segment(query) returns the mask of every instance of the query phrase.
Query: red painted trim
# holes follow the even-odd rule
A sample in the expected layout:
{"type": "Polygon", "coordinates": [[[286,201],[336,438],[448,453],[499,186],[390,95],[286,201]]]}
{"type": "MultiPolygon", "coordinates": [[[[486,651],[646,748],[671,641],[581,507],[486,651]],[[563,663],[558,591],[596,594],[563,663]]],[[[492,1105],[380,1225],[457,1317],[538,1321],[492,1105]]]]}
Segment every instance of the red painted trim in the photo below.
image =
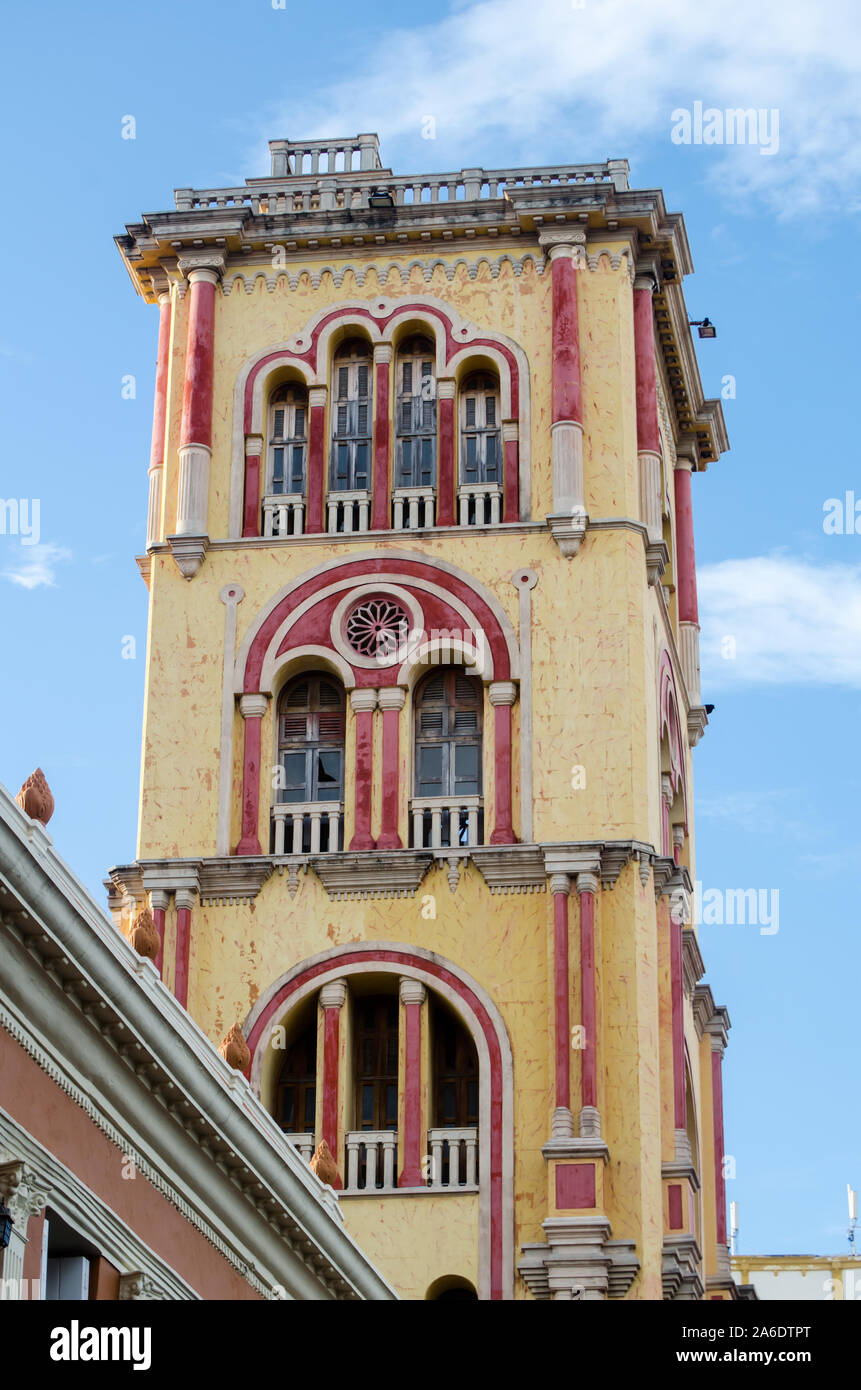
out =
{"type": "Polygon", "coordinates": [[[373,849],[376,845],[371,833],[372,752],[373,734],[373,711],[359,710],[356,715],[356,731],[354,831],[349,847],[351,851],[373,849]]]}
{"type": "Polygon", "coordinates": [[[455,407],[456,403],[454,399],[440,399],[438,403],[438,432],[439,464],[437,518],[437,525],[442,526],[454,525],[456,520],[455,501],[455,407]]]}
{"type": "Polygon", "coordinates": [[[377,842],[377,849],[402,849],[402,842],[398,832],[399,788],[399,710],[383,710],[382,761],[382,803],[381,832],[377,842]]]}
{"type": "Polygon", "coordinates": [[[660,434],[658,417],[652,291],[648,289],[634,289],[633,296],[636,399],[638,450],[661,454],[660,434]]]}
{"type": "Polygon", "coordinates": [[[675,498],[679,620],[698,624],[698,611],[691,483],[691,472],[688,468],[677,467],[674,471],[674,488],[675,498]]]}
{"type": "Polygon", "coordinates": [[[672,1019],[673,1068],[674,1123],[676,1129],[685,1130],[687,1126],[687,1114],[685,1084],[683,994],[682,929],[681,921],[673,921],[672,912],[669,921],[672,1019]]]}
{"type": "Polygon", "coordinates": [[[416,1002],[405,1004],[405,1037],[403,1167],[397,1184],[401,1187],[412,1187],[425,1185],[421,1169],[421,1004],[416,1002]]]}
{"type": "Polygon", "coordinates": [[[195,443],[211,446],[215,293],[215,285],[207,280],[197,280],[188,287],[189,304],[187,328],[187,340],[180,445],[195,443]]]}
{"type": "Polygon", "coordinates": [[[150,461],[150,468],[158,468],[163,465],[166,433],[166,412],[171,321],[171,304],[169,300],[159,305],[159,321],[156,375],[150,461]]]}
{"type": "Polygon", "coordinates": [[[260,778],[261,740],[262,719],[258,715],[245,718],[243,764],[242,812],[242,835],[234,853],[238,855],[258,855],[262,853],[258,834],[260,778]]]}
{"type": "Polygon", "coordinates": [[[670,1230],[680,1230],[684,1228],[682,1193],[681,1185],[671,1184],[668,1188],[668,1206],[669,1226],[670,1230]]]}
{"type": "Polygon", "coordinates": [[[490,840],[490,844],[514,844],[516,839],[512,825],[511,769],[511,705],[497,705],[494,710],[495,716],[495,817],[496,823],[490,840]]]}
{"type": "Polygon", "coordinates": [[[472,1012],[484,1034],[489,1056],[491,1104],[490,1125],[490,1153],[485,1171],[489,1174],[490,1200],[490,1275],[491,1299],[502,1299],[503,1208],[502,1203],[502,1055],[499,1041],[491,1019],[484,1005],[471,989],[443,965],[402,951],[381,949],[374,952],[345,952],[337,957],[337,963],[331,959],[319,962],[292,979],[279,990],[251,1029],[248,1041],[252,1056],[271,1023],[294,993],[315,978],[355,963],[370,969],[375,961],[387,961],[406,969],[417,968],[448,986],[472,1012]]]}
{"type": "Polygon", "coordinates": [[[586,1043],[582,1056],[582,1106],[597,1106],[597,1033],[594,924],[594,895],[590,892],[581,892],[580,897],[581,994],[581,1011],[586,1043]]]}
{"type": "Polygon", "coordinates": [[[560,1164],[556,1166],[555,1177],[556,1207],[561,1210],[572,1209],[594,1209],[596,1205],[596,1170],[594,1162],[585,1164],[560,1164]]]}
{"type": "Polygon", "coordinates": [[[321,405],[310,406],[309,417],[308,471],[307,487],[308,499],[308,508],[306,532],[310,534],[318,534],[323,532],[323,502],[325,487],[325,407],[321,405]]]}
{"type": "Polygon", "coordinates": [[[389,385],[390,368],[388,363],[378,362],[375,367],[374,465],[373,470],[373,510],[371,530],[387,530],[391,528],[390,507],[390,467],[389,450],[390,428],[389,385]]]}
{"type": "Polygon", "coordinates": [[[165,909],[161,908],[154,908],[152,913],[155,927],[159,937],[159,946],[157,955],[154,963],[161,977],[163,975],[164,953],[165,923],[166,916],[165,909]]]}
{"type": "Polygon", "coordinates": [[[577,275],[572,259],[567,256],[556,256],[551,264],[552,290],[552,421],[568,420],[582,423],[582,394],[580,360],[577,275]]]}
{"type": "Polygon", "coordinates": [[[176,938],[176,957],[174,990],[175,996],[180,1004],[187,1009],[188,995],[190,952],[191,910],[187,908],[178,908],[177,913],[176,938]]]}
{"type": "Polygon", "coordinates": [[[260,536],[260,470],[261,459],[259,455],[246,456],[245,473],[244,512],[243,537],[260,536]]]}
{"type": "Polygon", "coordinates": [[[341,1189],[338,1134],[338,1110],[340,1043],[340,1009],[336,1007],[324,1008],[323,1085],[322,1118],[322,1138],[332,1153],[339,1175],[333,1186],[341,1189]]]}
{"type": "Polygon", "coordinates": [[[510,440],[505,443],[504,450],[504,507],[503,522],[516,522],[519,518],[519,442],[515,440],[510,440]]]}
{"type": "Polygon", "coordinates": [[[727,1244],[726,1197],[723,1165],[724,1155],[724,1128],[722,1078],[722,1058],[720,1052],[712,1051],[712,1084],[715,1172],[716,1232],[717,1243],[727,1244]]]}
{"type": "Polygon", "coordinates": [[[326,570],[290,590],[267,616],[256,633],[247,656],[242,689],[250,694],[260,689],[260,678],[266,651],[279,626],[294,609],[315,593],[343,579],[355,578],[357,583],[364,583],[372,575],[383,577],[394,572],[403,575],[434,580],[452,595],[468,605],[485,634],[492,655],[495,680],[510,680],[510,659],[505,636],[496,616],[484,600],[465,582],[446,571],[438,570],[432,560],[426,563],[389,556],[377,559],[349,562],[330,570],[326,570]]]}
{"type": "Polygon", "coordinates": [[[554,920],[554,1006],[555,1028],[555,1108],[570,1108],[570,1012],[568,978],[569,945],[568,934],[568,894],[563,892],[553,894],[554,920]]]}

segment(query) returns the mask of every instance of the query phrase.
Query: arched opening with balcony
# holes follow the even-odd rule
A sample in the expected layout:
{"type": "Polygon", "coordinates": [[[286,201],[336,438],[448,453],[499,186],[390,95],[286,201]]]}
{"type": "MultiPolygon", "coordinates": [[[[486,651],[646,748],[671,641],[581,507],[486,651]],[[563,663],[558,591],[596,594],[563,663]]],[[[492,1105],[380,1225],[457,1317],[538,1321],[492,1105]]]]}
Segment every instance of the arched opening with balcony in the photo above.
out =
{"type": "Polygon", "coordinates": [[[277,763],[272,825],[272,852],[277,855],[333,852],[343,847],[343,822],[346,703],[344,690],[340,683],[326,673],[307,672],[289,681],[279,696],[277,710],[277,763]]]}
{"type": "Polygon", "coordinates": [[[265,491],[263,503],[263,536],[280,537],[303,534],[306,499],[306,487],[308,416],[308,391],[304,384],[288,381],[272,390],[269,402],[265,491]]]}
{"type": "Polygon", "coordinates": [[[482,736],[483,688],[481,680],[459,667],[434,668],[419,681],[414,698],[414,794],[411,803],[411,839],[414,848],[455,848],[484,843],[482,784],[482,736]]]}
{"type": "Polygon", "coordinates": [[[460,444],[459,455],[458,519],[461,526],[478,526],[500,523],[503,513],[503,487],[504,483],[499,378],[495,371],[483,368],[469,373],[463,378],[459,393],[460,444]]]}
{"type": "Polygon", "coordinates": [[[435,361],[436,349],[429,337],[417,334],[405,339],[397,353],[395,380],[395,464],[392,524],[395,530],[425,528],[434,525],[437,473],[437,418],[435,361]]]}
{"type": "Polygon", "coordinates": [[[337,348],[332,361],[330,418],[331,422],[331,442],[327,507],[327,530],[331,533],[348,533],[368,530],[370,519],[372,450],[372,353],[370,343],[362,338],[350,337],[337,348]]]}

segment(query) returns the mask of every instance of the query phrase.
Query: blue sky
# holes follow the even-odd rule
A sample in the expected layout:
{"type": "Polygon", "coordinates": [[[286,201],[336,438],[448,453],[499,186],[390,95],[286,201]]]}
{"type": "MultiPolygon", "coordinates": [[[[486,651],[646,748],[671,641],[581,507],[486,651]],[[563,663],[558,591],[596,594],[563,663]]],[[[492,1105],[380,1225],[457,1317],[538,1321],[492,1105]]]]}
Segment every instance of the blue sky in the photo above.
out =
{"type": "Polygon", "coordinates": [[[4,130],[4,276],[0,347],[0,497],[41,499],[39,545],[0,534],[0,598],[5,652],[0,690],[0,779],[13,791],[36,765],[44,767],[58,803],[51,830],[59,850],[101,900],[105,868],[134,857],[147,594],[132,558],[143,549],[157,315],[135,296],[111,239],[142,212],[170,207],[174,186],[223,186],[268,172],[266,139],[380,132],[384,161],[400,173],[631,158],[633,186],[663,188],[669,208],[684,211],[697,272],[685,284],[691,317],[711,316],[720,336],[697,345],[706,394],[717,395],[730,374],[737,394],[724,405],[733,451],[693,482],[703,636],[703,698],[717,706],[695,757],[699,876],[704,888],[779,889],[779,927],[703,925],[700,938],[713,991],[734,1020],[725,1066],[727,1147],[737,1166],[727,1194],[740,1204],[739,1249],[750,1253],[845,1251],[846,1182],[861,1188],[861,1120],[857,1103],[859,796],[861,765],[854,735],[861,681],[861,534],[825,535],[823,503],[861,488],[857,434],[857,253],[861,32],[850,0],[823,3],[642,0],[490,0],[408,12],[395,4],[274,7],[272,0],[74,7],[49,3],[7,13],[4,130]],[[694,104],[779,111],[779,148],[768,156],[755,147],[672,143],[672,114],[694,104]],[[125,116],[135,116],[135,140],[120,137],[125,116]],[[135,399],[122,398],[122,379],[135,377],[135,399]]]}

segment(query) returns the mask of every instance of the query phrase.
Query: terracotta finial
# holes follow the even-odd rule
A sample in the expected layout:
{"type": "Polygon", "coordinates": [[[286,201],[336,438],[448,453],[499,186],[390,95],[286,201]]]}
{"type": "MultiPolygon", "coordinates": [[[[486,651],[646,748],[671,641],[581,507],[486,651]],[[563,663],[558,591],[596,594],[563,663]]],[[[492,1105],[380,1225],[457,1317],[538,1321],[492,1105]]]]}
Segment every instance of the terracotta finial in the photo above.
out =
{"type": "Polygon", "coordinates": [[[321,1181],[333,1187],[338,1178],[338,1170],[333,1156],[326,1142],[322,1141],[317,1147],[310,1161],[310,1166],[312,1170],[321,1181]]]}
{"type": "Polygon", "coordinates": [[[160,940],[151,911],[147,906],[138,912],[133,921],[129,936],[130,943],[139,955],[154,961],[158,955],[160,944],[160,940]]]}
{"type": "Polygon", "coordinates": [[[229,1066],[238,1071],[244,1072],[250,1063],[251,1054],[243,1034],[238,1024],[234,1024],[223,1039],[218,1050],[229,1066]]]}
{"type": "Polygon", "coordinates": [[[20,808],[31,818],[46,826],[51,818],[55,806],[54,799],[41,768],[37,768],[33,774],[24,782],[15,799],[20,808]]]}

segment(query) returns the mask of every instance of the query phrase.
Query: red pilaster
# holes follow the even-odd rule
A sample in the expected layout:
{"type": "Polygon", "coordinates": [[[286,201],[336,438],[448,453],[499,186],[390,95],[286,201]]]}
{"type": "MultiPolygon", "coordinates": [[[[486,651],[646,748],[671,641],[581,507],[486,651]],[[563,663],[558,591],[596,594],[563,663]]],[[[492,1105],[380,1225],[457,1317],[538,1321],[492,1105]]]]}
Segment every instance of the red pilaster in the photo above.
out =
{"type": "Polygon", "coordinates": [[[582,1085],[581,1106],[597,1108],[597,1021],[595,953],[594,906],[597,878],[589,873],[577,874],[576,884],[580,902],[580,963],[581,985],[581,1019],[585,1037],[585,1045],[582,1055],[582,1085]]]}
{"type": "Polygon", "coordinates": [[[653,317],[653,284],[649,277],[637,277],[633,293],[636,400],[638,452],[648,451],[660,455],[661,449],[658,415],[653,317]]]}
{"type": "Polygon", "coordinates": [[[163,464],[166,432],[166,417],[171,318],[171,302],[169,293],[161,293],[159,297],[159,322],[156,376],[151,444],[150,469],[161,468],[163,464]]]}
{"type": "Polygon", "coordinates": [[[326,387],[312,387],[309,392],[309,422],[306,533],[319,535],[323,530],[323,506],[326,478],[325,419],[326,387]]]}
{"type": "Polygon", "coordinates": [[[356,738],[354,792],[354,831],[349,847],[351,851],[374,849],[375,841],[371,833],[373,720],[378,698],[378,690],[362,688],[351,691],[351,704],[356,717],[356,738]]]}
{"type": "Polygon", "coordinates": [[[205,268],[194,268],[189,271],[187,337],[180,445],[199,444],[211,447],[213,374],[214,366],[214,326],[216,271],[205,268]]]}
{"type": "MultiPolygon", "coordinates": [[[[568,1112],[569,1129],[572,1134],[574,1129],[570,1124],[570,1056],[571,1044],[570,1009],[568,978],[569,945],[568,924],[568,897],[570,889],[570,877],[565,874],[554,874],[550,880],[550,890],[553,897],[554,921],[554,1007],[555,1029],[555,1104],[558,1118],[560,1111],[568,1112]]],[[[554,1130],[559,1126],[555,1122],[554,1130]]]]}
{"type": "Polygon", "coordinates": [[[518,424],[509,422],[503,425],[504,471],[504,505],[503,522],[516,522],[519,518],[519,447],[518,424]]]}
{"type": "Polygon", "coordinates": [[[683,985],[682,912],[675,900],[671,898],[671,909],[669,918],[672,1024],[673,1088],[674,1129],[684,1132],[687,1128],[684,1041],[683,985]]]}
{"type": "Polygon", "coordinates": [[[513,844],[516,839],[512,824],[512,802],[511,779],[512,748],[511,731],[511,708],[516,697],[516,686],[511,682],[493,682],[489,688],[489,695],[495,714],[495,826],[490,839],[490,844],[513,844]]]}
{"type": "Polygon", "coordinates": [[[566,244],[550,246],[552,289],[552,422],[570,421],[582,424],[582,394],[580,361],[577,274],[575,267],[575,247],[566,244]]]}
{"type": "Polygon", "coordinates": [[[244,694],[240,700],[240,710],[244,719],[244,736],[241,838],[235,852],[238,855],[258,855],[262,853],[258,834],[261,758],[261,722],[267,706],[267,697],[262,694],[244,694]]]}
{"type": "Polygon", "coordinates": [[[698,613],[691,485],[692,463],[688,460],[679,458],[674,471],[678,598],[678,615],[681,622],[698,623],[698,613]]]}
{"type": "Polygon", "coordinates": [[[175,899],[177,911],[174,992],[176,999],[183,1007],[187,1008],[189,979],[191,926],[191,912],[194,901],[194,895],[190,890],[182,889],[176,892],[175,899]]]}
{"type": "MultiPolygon", "coordinates": [[[[339,1140],[339,1077],[340,1055],[340,1012],[346,997],[346,984],[342,979],[323,986],[320,992],[320,1002],[324,1013],[323,1064],[322,1132],[321,1139],[328,1145],[339,1171],[342,1159],[339,1140]]],[[[340,1189],[343,1185],[339,1175],[333,1186],[340,1189]]]]}
{"type": "Polygon", "coordinates": [[[399,717],[407,696],[403,689],[396,687],[382,688],[379,693],[379,702],[383,715],[382,756],[382,803],[381,832],[377,840],[377,849],[399,849],[403,846],[398,831],[399,795],[399,717]]]}
{"type": "Polygon", "coordinates": [[[422,1150],[421,1071],[421,1030],[422,1008],[426,992],[423,985],[412,979],[402,978],[400,982],[400,997],[404,1007],[405,1046],[403,1085],[404,1089],[403,1164],[398,1180],[398,1187],[414,1187],[424,1185],[421,1163],[422,1150]]]}
{"type": "Polygon", "coordinates": [[[154,963],[160,975],[163,975],[166,911],[170,897],[166,891],[157,890],[150,893],[150,901],[154,924],[159,938],[159,949],[154,963]]]}
{"type": "Polygon", "coordinates": [[[261,535],[260,520],[260,494],[261,464],[264,448],[263,437],[256,435],[251,435],[246,438],[245,447],[245,470],[244,493],[243,538],[261,535]]]}
{"type": "Polygon", "coordinates": [[[375,382],[374,450],[372,530],[386,530],[391,528],[390,485],[390,452],[389,448],[390,432],[389,384],[392,350],[390,345],[379,344],[374,347],[375,382]]]}
{"type": "Polygon", "coordinates": [[[727,1245],[726,1198],[724,1168],[724,1128],[722,1082],[722,1049],[717,1040],[712,1039],[712,1087],[715,1167],[716,1235],[718,1244],[727,1245]]]}
{"type": "Polygon", "coordinates": [[[441,526],[455,525],[455,384],[452,380],[439,381],[437,386],[439,453],[437,524],[441,526]]]}

